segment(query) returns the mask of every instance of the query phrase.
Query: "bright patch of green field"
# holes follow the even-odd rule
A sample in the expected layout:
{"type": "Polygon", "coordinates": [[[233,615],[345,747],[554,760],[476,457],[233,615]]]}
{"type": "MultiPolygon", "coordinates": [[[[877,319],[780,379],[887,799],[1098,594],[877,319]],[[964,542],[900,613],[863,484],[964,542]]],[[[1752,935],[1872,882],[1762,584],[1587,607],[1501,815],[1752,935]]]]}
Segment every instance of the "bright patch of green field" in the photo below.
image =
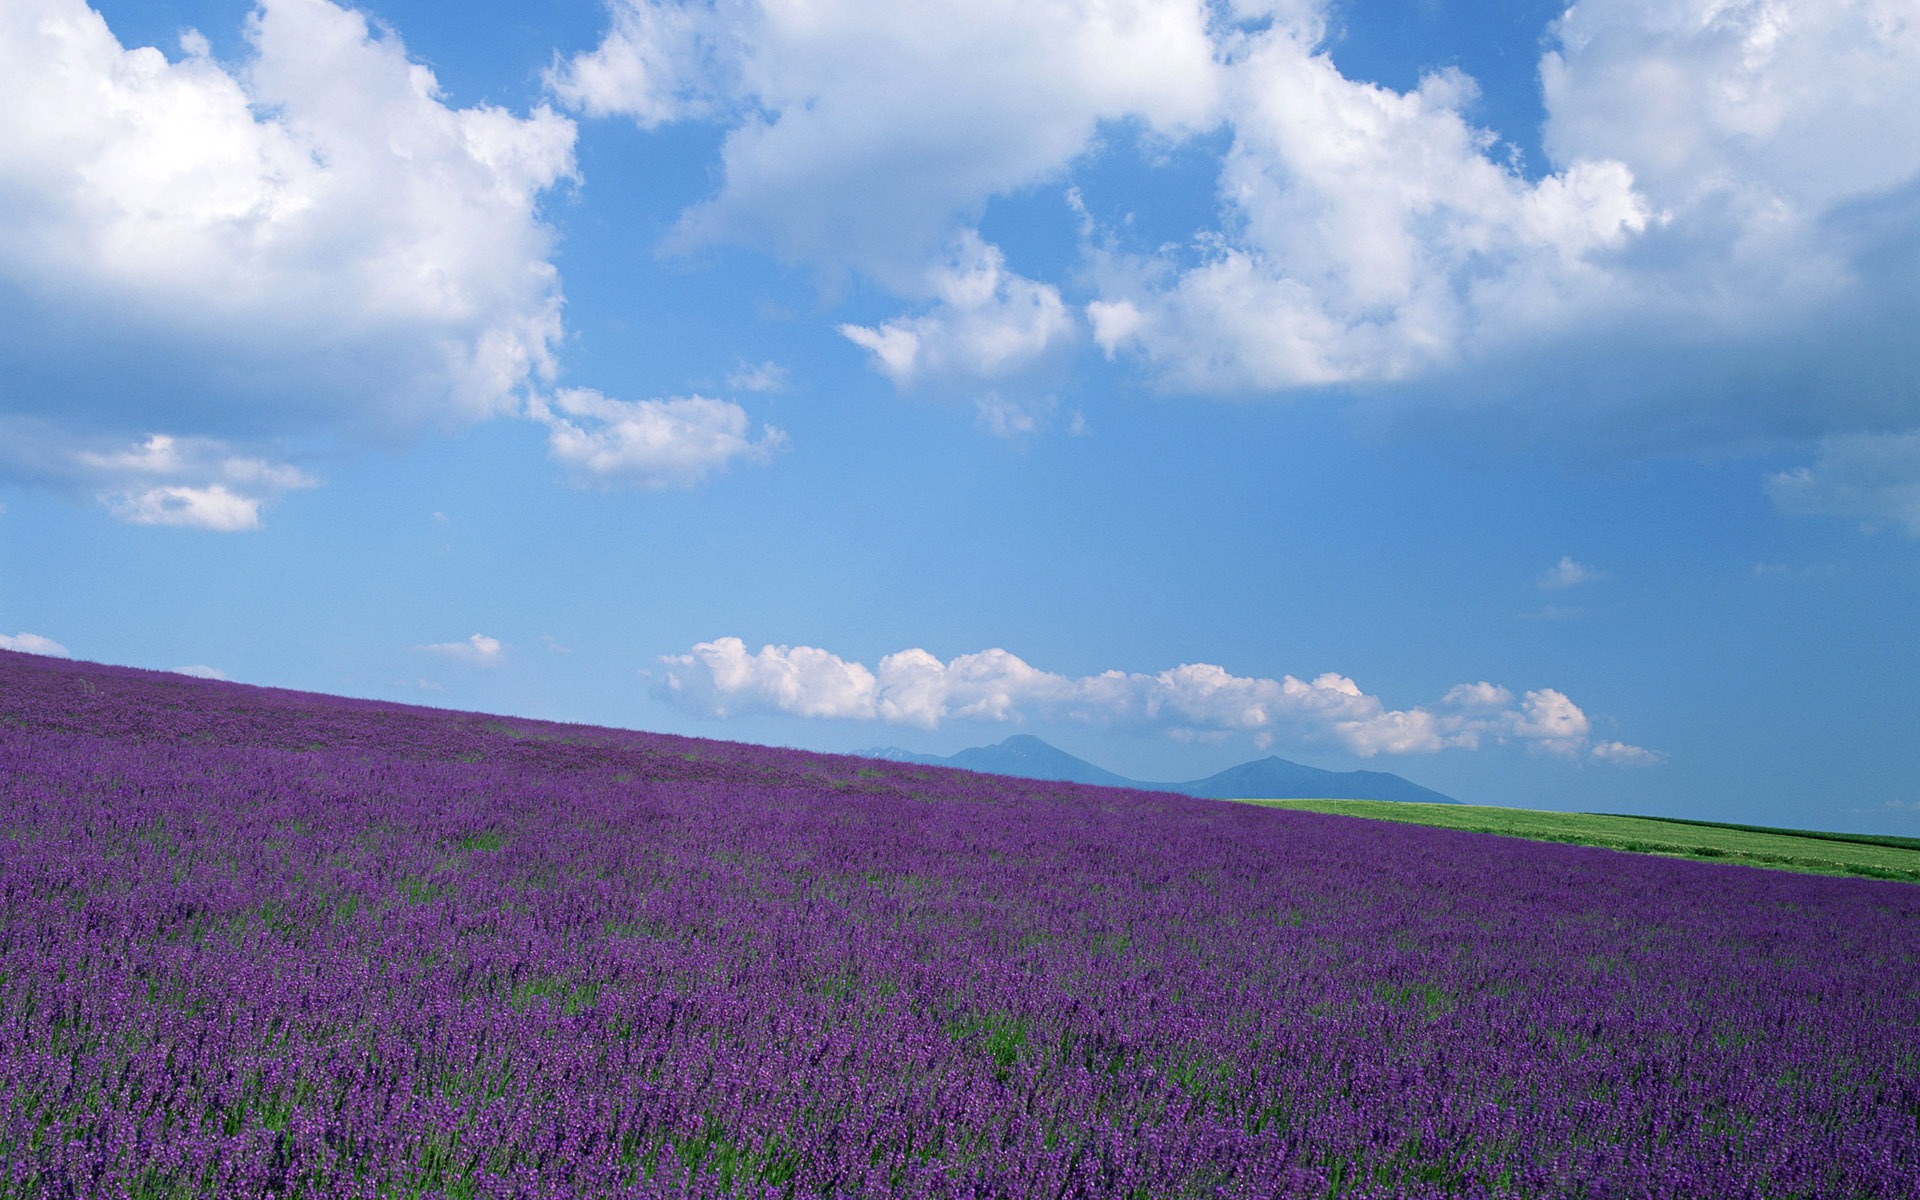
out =
{"type": "Polygon", "coordinates": [[[1754,828],[1643,817],[1569,813],[1495,807],[1339,799],[1253,800],[1245,803],[1454,829],[1811,873],[1862,876],[1920,883],[1920,845],[1909,839],[1754,828]]]}

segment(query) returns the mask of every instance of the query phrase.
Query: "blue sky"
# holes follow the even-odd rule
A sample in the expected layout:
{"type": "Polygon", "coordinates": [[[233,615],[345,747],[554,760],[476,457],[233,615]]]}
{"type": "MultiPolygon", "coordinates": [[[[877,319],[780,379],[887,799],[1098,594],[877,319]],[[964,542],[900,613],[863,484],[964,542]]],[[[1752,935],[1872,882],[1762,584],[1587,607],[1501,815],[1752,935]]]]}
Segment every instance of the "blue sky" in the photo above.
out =
{"type": "Polygon", "coordinates": [[[1269,752],[1331,768],[1387,769],[1471,801],[1917,832],[1920,817],[1920,22],[1897,0],[1604,0],[1551,4],[761,0],[337,5],[324,0],[15,0],[0,19],[0,646],[306,689],[819,748],[952,750],[1027,731],[1136,778],[1190,779],[1269,752]]]}

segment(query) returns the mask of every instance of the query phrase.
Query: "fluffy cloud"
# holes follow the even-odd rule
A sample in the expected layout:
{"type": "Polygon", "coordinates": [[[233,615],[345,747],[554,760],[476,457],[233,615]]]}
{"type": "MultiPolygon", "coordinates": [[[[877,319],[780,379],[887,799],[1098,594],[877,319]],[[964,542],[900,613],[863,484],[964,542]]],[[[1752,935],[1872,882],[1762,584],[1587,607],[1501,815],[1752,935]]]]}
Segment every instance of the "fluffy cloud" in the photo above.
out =
{"type": "Polygon", "coordinates": [[[1537,581],[1539,587],[1552,590],[1569,588],[1601,579],[1602,574],[1590,566],[1581,563],[1568,556],[1563,556],[1556,565],[1541,574],[1537,581]]]}
{"type": "Polygon", "coordinates": [[[202,664],[197,664],[174,668],[174,673],[209,680],[223,681],[229,678],[225,673],[216,668],[202,664]]]}
{"type": "MultiPolygon", "coordinates": [[[[1651,216],[1620,161],[1590,154],[1536,183],[1492,158],[1493,138],[1463,118],[1475,87],[1456,71],[1438,72],[1409,94],[1345,79],[1321,48],[1326,21],[1319,4],[1237,5],[1223,13],[1191,0],[1148,0],[1130,5],[930,3],[899,11],[846,1],[802,5],[788,0],[679,4],[618,0],[602,46],[557,68],[551,82],[560,97],[589,114],[625,114],[647,126],[681,118],[718,119],[729,126],[720,192],[685,215],[682,237],[759,243],[788,258],[862,270],[904,296],[920,294],[938,246],[956,236],[978,257],[971,221],[987,199],[1068,174],[1078,158],[1101,151],[1100,131],[1131,126],[1170,140],[1226,124],[1235,135],[1219,179],[1229,221],[1224,231],[1195,230],[1209,261],[1183,273],[1162,262],[1107,257],[1088,317],[1105,348],[1138,352],[1177,385],[1235,391],[1402,377],[1449,358],[1461,340],[1489,321],[1534,319],[1541,301],[1587,294],[1596,274],[1584,260],[1644,228],[1651,216]]],[[[949,364],[978,375],[1014,369],[1070,325],[1051,284],[1000,273],[998,260],[949,272],[971,294],[921,315],[845,329],[896,380],[949,364]]]]}
{"type": "Polygon", "coordinates": [[[1127,4],[940,0],[894,8],[847,0],[617,0],[601,46],[555,66],[552,87],[577,110],[639,121],[709,120],[725,129],[717,193],[683,214],[679,240],[746,243],[832,273],[856,269],[917,308],[890,320],[843,327],[889,378],[1013,378],[1084,322],[1097,345],[1175,391],[1268,394],[1341,385],[1408,412],[1488,411],[1502,431],[1602,427],[1627,447],[1658,450],[1915,428],[1913,325],[1920,306],[1920,26],[1899,0],[1581,0],[1543,32],[1544,171],[1529,170],[1474,119],[1475,82],[1442,68],[1404,92],[1343,74],[1323,0],[1278,4],[1145,0],[1127,4]],[[1145,251],[1086,217],[1081,269],[1064,282],[981,268],[944,278],[998,278],[958,302],[939,289],[951,245],[974,246],[987,201],[1075,179],[1082,165],[1121,146],[1182,143],[1201,133],[1225,135],[1217,170],[1218,221],[1145,251]]]}
{"type": "Polygon", "coordinates": [[[953,374],[978,379],[995,379],[1021,371],[1073,334],[1076,324],[1056,288],[1008,272],[1001,249],[982,241],[976,232],[967,231],[958,238],[947,260],[928,274],[930,290],[939,300],[930,312],[885,322],[876,328],[842,324],[841,334],[872,353],[877,368],[900,385],[926,373],[953,374]]]}
{"type": "Polygon", "coordinates": [[[656,488],[692,484],[735,460],[764,463],[785,444],[785,434],[779,429],[764,426],[756,440],[744,409],[730,402],[697,396],[664,400],[619,401],[589,389],[564,389],[549,399],[531,402],[529,412],[548,426],[550,452],[583,483],[656,488]]]}
{"type": "Polygon", "coordinates": [[[1587,0],[1569,8],[1553,28],[1557,45],[1542,57],[1541,75],[1548,115],[1544,142],[1561,162],[1596,156],[1628,162],[1641,184],[1661,207],[1685,208],[1714,193],[1743,193],[1767,208],[1782,200],[1802,211],[1848,197],[1874,194],[1910,181],[1920,162],[1920,25],[1905,0],[1587,0]]]}
{"type": "MultiPolygon", "coordinates": [[[[215,62],[199,34],[184,35],[178,55],[124,46],[83,0],[11,0],[0,16],[0,244],[0,415],[57,425],[70,439],[141,438],[159,423],[182,449],[196,438],[246,443],[274,433],[408,430],[511,412],[522,389],[551,375],[562,301],[537,197],[573,174],[573,123],[543,107],[522,118],[493,107],[451,108],[428,69],[409,60],[397,38],[327,0],[262,0],[245,27],[250,53],[238,67],[215,62]]],[[[232,478],[230,467],[116,491],[109,503],[127,520],[238,529],[257,526],[260,502],[301,482],[275,466],[251,481],[232,478]]],[[[112,473],[115,467],[56,456],[15,474],[112,473]]],[[[118,469],[137,482],[155,467],[133,461],[118,469]]]]}
{"type": "MultiPolygon", "coordinates": [[[[1074,340],[1078,319],[1055,285],[1010,272],[1000,249],[983,241],[974,227],[987,200],[1058,177],[1117,123],[1128,123],[1150,137],[1177,139],[1216,122],[1221,79],[1206,0],[1157,0],[1091,5],[1074,0],[1002,0],[882,6],[859,0],[613,0],[611,26],[598,48],[555,65],[548,82],[562,101],[589,115],[625,115],[648,129],[673,120],[714,119],[727,125],[718,193],[684,213],[674,240],[682,247],[720,241],[752,245],[835,274],[856,269],[920,308],[874,325],[842,324],[839,331],[871,354],[874,367],[899,384],[938,378],[974,383],[1015,377],[1074,340]]],[[[983,427],[1010,437],[1038,428],[1035,402],[995,393],[981,413],[983,427]]]]}
{"type": "Polygon", "coordinates": [[[752,653],[738,637],[724,637],[664,659],[660,694],[686,710],[717,718],[753,713],[881,721],[933,729],[952,719],[1013,723],[1034,719],[1060,719],[1160,731],[1179,738],[1251,734],[1263,744],[1277,734],[1333,744],[1362,757],[1424,753],[1494,744],[1522,744],[1564,757],[1623,763],[1655,762],[1654,754],[1616,741],[1590,746],[1591,722],[1567,696],[1551,688],[1529,691],[1517,701],[1511,692],[1486,682],[1456,686],[1433,708],[1391,709],[1347,677],[1328,672],[1312,679],[1240,677],[1212,664],[1186,664],[1153,674],[1110,671],[1077,679],[1042,670],[999,648],[945,660],[917,647],[885,656],[875,670],[814,647],[765,646],[752,653]]]}
{"type": "Polygon", "coordinates": [[[119,497],[110,502],[110,509],[116,517],[133,524],[182,526],[229,532],[258,529],[260,525],[258,513],[259,501],[235,494],[218,483],[207,487],[169,486],[151,487],[119,497]]]}
{"type": "Polygon", "coordinates": [[[428,644],[415,647],[420,651],[469,665],[484,667],[497,666],[505,660],[505,647],[497,638],[477,633],[464,642],[428,644]]]}
{"type": "Polygon", "coordinates": [[[1664,754],[1617,741],[1602,741],[1591,747],[1590,754],[1594,760],[1614,765],[1631,766],[1652,766],[1664,764],[1667,760],[1664,754]]]}
{"type": "Polygon", "coordinates": [[[1138,355],[1167,387],[1240,392],[1365,383],[1384,403],[1493,410],[1503,430],[1602,426],[1626,446],[1751,445],[1755,439],[1912,428],[1920,414],[1907,381],[1920,361],[1909,333],[1920,307],[1912,282],[1920,251],[1920,26],[1899,0],[1582,0],[1554,24],[1542,67],[1550,173],[1535,180],[1502,160],[1494,136],[1466,120],[1471,82],[1442,71],[1405,94],[1343,78],[1309,13],[1248,36],[1229,63],[1232,142],[1220,179],[1228,221],[1194,243],[1200,263],[1109,255],[1090,320],[1109,353],[1138,355]]]}
{"type": "Polygon", "coordinates": [[[613,25],[599,47],[553,67],[548,84],[567,104],[592,116],[623,115],[648,129],[673,121],[714,115],[728,106],[727,94],[741,86],[735,74],[741,48],[723,18],[736,6],[613,1],[608,5],[613,25]]]}
{"type": "Polygon", "coordinates": [[[849,663],[826,651],[810,647],[764,646],[758,653],[749,654],[740,638],[727,637],[696,645],[688,654],[661,659],[666,668],[663,689],[674,701],[694,711],[722,718],[761,711],[812,717],[870,718],[875,715],[876,680],[872,672],[858,663],[849,663]]]}
{"type": "Polygon", "coordinates": [[[299,468],[246,453],[219,439],[152,434],[136,440],[78,437],[47,421],[0,416],[0,473],[95,496],[119,519],[135,524],[185,526],[228,533],[262,528],[261,510],[288,491],[317,486],[318,480],[299,468]]]}
{"type": "Polygon", "coordinates": [[[38,634],[22,632],[15,635],[0,635],[0,649],[54,657],[69,657],[70,653],[64,645],[38,634]]]}
{"type": "Polygon", "coordinates": [[[1823,438],[1813,465],[1774,474],[1768,482],[1769,493],[1780,508],[1791,513],[1850,516],[1872,525],[1891,523],[1913,537],[1920,537],[1920,431],[1897,434],[1856,434],[1823,438]]]}
{"type": "Polygon", "coordinates": [[[76,464],[108,486],[101,497],[115,515],[131,523],[185,526],[228,532],[259,529],[261,506],[285,491],[316,486],[317,481],[295,467],[231,453],[226,446],[209,439],[180,440],[167,435],[152,435],[135,447],[108,453],[80,451],[76,464]]]}
{"type": "MultiPolygon", "coordinates": [[[[0,13],[0,102],[11,115],[0,135],[5,220],[0,222],[0,270],[11,307],[47,311],[5,345],[10,359],[59,322],[77,360],[177,341],[183,349],[159,359],[154,391],[190,376],[196,408],[274,424],[272,411],[322,408],[378,425],[502,413],[526,380],[550,370],[561,304],[548,233],[534,215],[537,195],[573,174],[573,124],[543,108],[522,119],[494,107],[448,108],[430,71],[408,59],[396,37],[373,34],[363,16],[321,0],[264,0],[246,25],[252,58],[235,72],[206,56],[204,39],[189,36],[173,62],[155,48],[126,49],[81,0],[19,0],[0,13]]],[[[71,405],[73,395],[22,385],[9,390],[10,405],[71,405]]],[[[50,368],[86,385],[77,361],[50,368]]],[[[47,371],[38,355],[28,377],[47,371]]]]}
{"type": "Polygon", "coordinates": [[[1166,137],[1204,126],[1214,120],[1220,81],[1206,0],[1146,0],[1093,5],[1073,0],[997,0],[889,5],[857,0],[613,0],[611,27],[598,48],[557,65],[549,80],[562,100],[591,115],[627,115],[645,127],[693,117],[727,122],[720,191],[684,216],[682,239],[755,243],[789,259],[858,269],[912,288],[926,262],[990,198],[1051,178],[1094,143],[1102,123],[1131,118],[1166,137]]]}
{"type": "Polygon", "coordinates": [[[1223,231],[1198,241],[1202,262],[1182,270],[1171,261],[1110,256],[1103,264],[1103,294],[1089,313],[1104,348],[1141,353],[1168,384],[1198,391],[1262,391],[1413,377],[1454,360],[1463,348],[1552,312],[1585,306],[1604,279],[1594,260],[1646,228],[1652,216],[1627,167],[1613,159],[1583,158],[1536,182],[1496,157],[1494,138],[1465,118],[1478,89],[1456,70],[1439,71],[1405,93],[1345,77],[1319,43],[1320,21],[1307,14],[1237,39],[1228,75],[1232,145],[1221,166],[1220,191],[1230,219],[1223,231]]]}

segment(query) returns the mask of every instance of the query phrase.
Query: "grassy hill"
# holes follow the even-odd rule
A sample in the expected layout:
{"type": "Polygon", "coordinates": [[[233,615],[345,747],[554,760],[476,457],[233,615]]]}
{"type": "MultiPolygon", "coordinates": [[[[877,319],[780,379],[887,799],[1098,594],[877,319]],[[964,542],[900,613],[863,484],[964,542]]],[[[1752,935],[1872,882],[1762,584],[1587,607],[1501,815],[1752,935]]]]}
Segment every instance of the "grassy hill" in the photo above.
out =
{"type": "Polygon", "coordinates": [[[1920,840],[1621,815],[1568,813],[1486,806],[1425,804],[1339,799],[1299,799],[1291,800],[1247,800],[1243,803],[1445,828],[1683,858],[1720,861],[1782,870],[1920,882],[1920,840]]]}

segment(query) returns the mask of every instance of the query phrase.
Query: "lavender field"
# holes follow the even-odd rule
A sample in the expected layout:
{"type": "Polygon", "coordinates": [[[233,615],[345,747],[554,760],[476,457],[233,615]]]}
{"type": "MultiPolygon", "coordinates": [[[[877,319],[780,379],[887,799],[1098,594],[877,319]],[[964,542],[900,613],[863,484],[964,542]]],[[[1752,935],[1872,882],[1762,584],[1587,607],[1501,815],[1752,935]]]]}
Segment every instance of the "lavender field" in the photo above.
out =
{"type": "Polygon", "coordinates": [[[1562,1197],[1909,1197],[1920,1194],[1920,885],[1776,873],[1154,794],[971,776],[897,764],[316,697],[0,653],[0,1196],[21,1197],[1562,1197]]]}

